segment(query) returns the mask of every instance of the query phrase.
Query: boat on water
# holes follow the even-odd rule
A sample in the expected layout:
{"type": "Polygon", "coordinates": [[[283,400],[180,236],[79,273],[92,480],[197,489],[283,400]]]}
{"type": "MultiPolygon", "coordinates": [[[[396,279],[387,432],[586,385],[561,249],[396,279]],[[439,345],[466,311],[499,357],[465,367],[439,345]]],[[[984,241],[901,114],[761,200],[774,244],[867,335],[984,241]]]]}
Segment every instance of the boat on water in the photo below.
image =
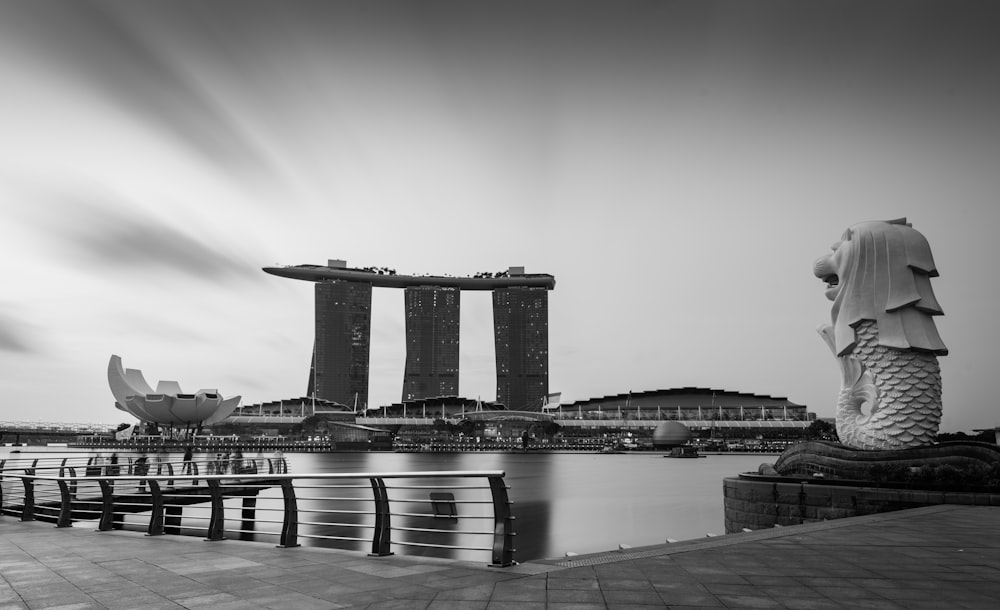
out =
{"type": "Polygon", "coordinates": [[[672,448],[669,454],[663,457],[676,458],[702,458],[707,457],[699,453],[697,447],[686,445],[672,448]]]}

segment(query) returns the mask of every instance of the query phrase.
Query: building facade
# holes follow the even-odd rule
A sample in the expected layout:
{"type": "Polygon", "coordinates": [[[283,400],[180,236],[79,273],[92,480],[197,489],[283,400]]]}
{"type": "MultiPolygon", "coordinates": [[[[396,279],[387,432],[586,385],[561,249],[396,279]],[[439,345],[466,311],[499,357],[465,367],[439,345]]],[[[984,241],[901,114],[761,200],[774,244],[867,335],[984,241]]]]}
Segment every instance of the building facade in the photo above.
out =
{"type": "Polygon", "coordinates": [[[368,397],[372,289],[372,283],[333,280],[315,283],[315,336],[313,366],[313,385],[309,392],[318,398],[360,408],[367,406],[368,397]]]}
{"type": "Polygon", "coordinates": [[[422,398],[458,395],[460,327],[460,292],[457,288],[436,286],[410,286],[405,289],[406,335],[406,356],[402,395],[402,402],[422,398]]]}
{"type": "Polygon", "coordinates": [[[493,290],[493,304],[497,394],[497,401],[514,410],[539,410],[548,392],[548,307],[547,290],[543,288],[518,286],[493,290]]]}

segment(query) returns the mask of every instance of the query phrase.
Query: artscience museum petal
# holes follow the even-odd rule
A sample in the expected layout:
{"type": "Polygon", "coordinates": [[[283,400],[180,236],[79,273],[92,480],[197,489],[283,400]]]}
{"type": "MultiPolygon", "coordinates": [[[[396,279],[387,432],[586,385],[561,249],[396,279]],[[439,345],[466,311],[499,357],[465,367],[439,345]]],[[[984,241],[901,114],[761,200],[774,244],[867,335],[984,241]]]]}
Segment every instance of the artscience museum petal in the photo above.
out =
{"type": "Polygon", "coordinates": [[[108,380],[117,408],[130,414],[142,421],[165,425],[211,425],[228,417],[239,405],[241,397],[237,396],[226,399],[215,389],[203,389],[193,394],[184,393],[177,381],[159,381],[155,392],[144,378],[141,371],[134,369],[123,369],[120,356],[112,355],[108,367],[108,380]]]}

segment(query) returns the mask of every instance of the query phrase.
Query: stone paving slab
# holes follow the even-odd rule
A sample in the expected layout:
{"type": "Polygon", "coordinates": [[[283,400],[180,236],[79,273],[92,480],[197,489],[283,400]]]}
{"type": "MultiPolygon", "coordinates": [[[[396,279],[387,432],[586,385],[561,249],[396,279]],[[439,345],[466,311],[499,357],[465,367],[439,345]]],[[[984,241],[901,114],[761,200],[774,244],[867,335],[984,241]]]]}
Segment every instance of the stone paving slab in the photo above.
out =
{"type": "Polygon", "coordinates": [[[148,537],[134,531],[96,532],[89,528],[55,528],[49,524],[0,517],[0,609],[211,608],[325,609],[330,608],[414,609],[647,608],[879,608],[892,609],[997,608],[1000,598],[1000,506],[936,506],[910,510],[561,559],[529,562],[503,569],[469,562],[402,556],[370,558],[355,552],[311,548],[279,549],[267,544],[229,540],[209,542],[193,537],[171,536],[148,537]]]}

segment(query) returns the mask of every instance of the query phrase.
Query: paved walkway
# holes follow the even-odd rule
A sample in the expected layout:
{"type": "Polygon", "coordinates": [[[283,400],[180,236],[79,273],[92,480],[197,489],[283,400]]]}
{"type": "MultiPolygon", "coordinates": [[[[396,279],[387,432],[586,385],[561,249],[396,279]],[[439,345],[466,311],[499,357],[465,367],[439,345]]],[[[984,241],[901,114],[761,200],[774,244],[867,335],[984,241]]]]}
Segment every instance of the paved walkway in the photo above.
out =
{"type": "Polygon", "coordinates": [[[624,608],[661,607],[798,608],[997,608],[1000,600],[1000,507],[940,506],[897,512],[550,561],[537,561],[502,569],[462,562],[398,556],[371,558],[352,552],[308,548],[280,549],[265,544],[234,541],[206,542],[198,538],[174,536],[147,537],[133,532],[97,532],[84,528],[58,529],[43,523],[22,523],[10,517],[0,517],[0,608],[240,608],[518,608],[624,608]]]}

